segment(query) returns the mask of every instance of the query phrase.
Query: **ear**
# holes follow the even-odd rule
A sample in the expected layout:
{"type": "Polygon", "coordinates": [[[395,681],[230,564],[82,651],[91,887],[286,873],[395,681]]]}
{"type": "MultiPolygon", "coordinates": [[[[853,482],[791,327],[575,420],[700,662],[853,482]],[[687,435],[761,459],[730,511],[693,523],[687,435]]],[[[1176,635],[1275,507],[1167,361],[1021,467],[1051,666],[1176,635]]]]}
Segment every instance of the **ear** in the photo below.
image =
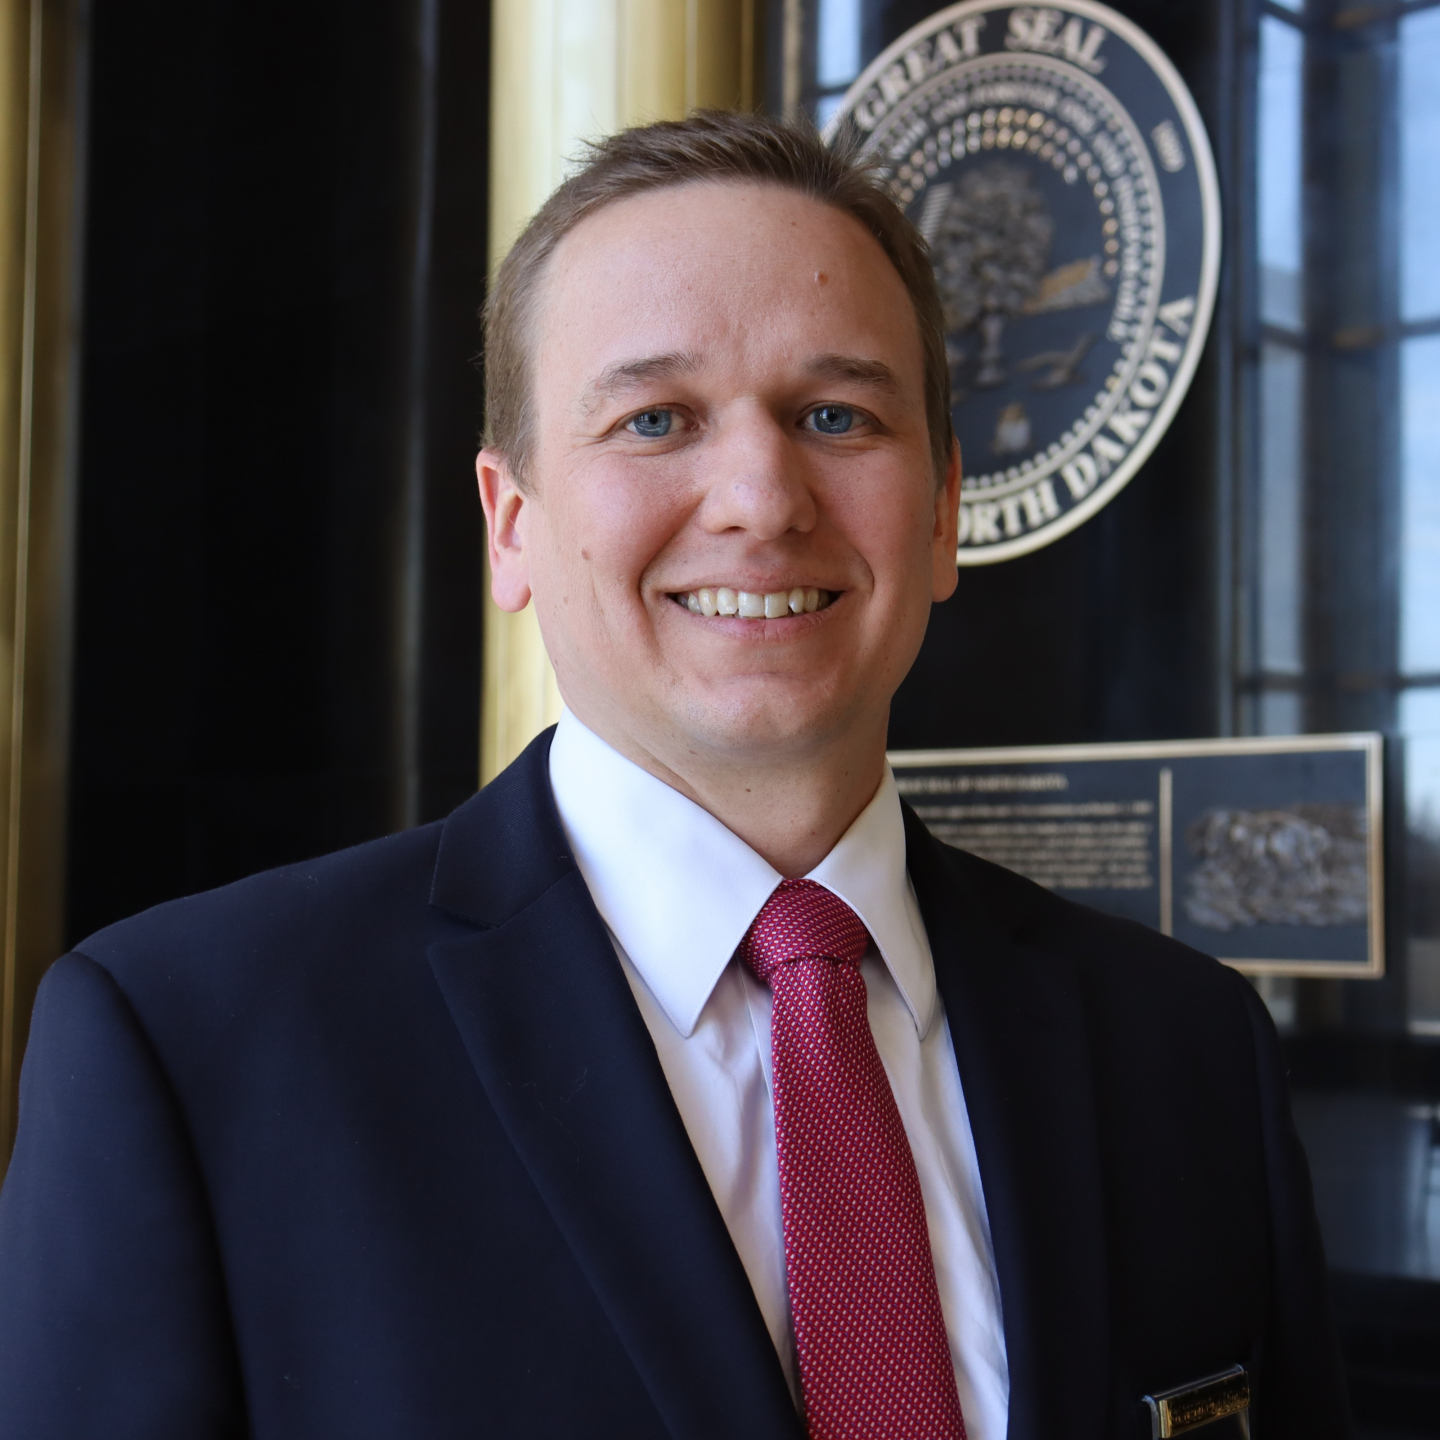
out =
{"type": "Polygon", "coordinates": [[[477,457],[476,466],[480,497],[486,523],[491,595],[501,610],[512,612],[522,611],[531,598],[529,563],[525,542],[530,501],[516,483],[504,456],[489,450],[481,450],[477,457]]]}
{"type": "Polygon", "coordinates": [[[932,594],[934,602],[944,601],[954,593],[958,583],[957,551],[958,547],[958,510],[960,499],[962,469],[959,442],[952,435],[952,447],[944,481],[936,492],[932,556],[932,594]]]}

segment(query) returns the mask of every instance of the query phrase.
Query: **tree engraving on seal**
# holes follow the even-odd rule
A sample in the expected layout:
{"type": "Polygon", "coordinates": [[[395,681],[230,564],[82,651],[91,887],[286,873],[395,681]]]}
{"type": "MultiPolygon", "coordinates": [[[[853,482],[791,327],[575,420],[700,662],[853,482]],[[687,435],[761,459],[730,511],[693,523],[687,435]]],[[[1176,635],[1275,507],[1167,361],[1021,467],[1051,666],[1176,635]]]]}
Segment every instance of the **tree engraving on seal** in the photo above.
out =
{"type": "Polygon", "coordinates": [[[1037,292],[1046,269],[1054,227],[1044,199],[1026,169],[998,161],[967,171],[951,193],[932,242],[932,254],[947,331],[958,336],[978,325],[982,338],[979,370],[973,383],[979,388],[994,388],[1007,378],[1001,340],[1007,317],[1021,313],[1037,292]]]}

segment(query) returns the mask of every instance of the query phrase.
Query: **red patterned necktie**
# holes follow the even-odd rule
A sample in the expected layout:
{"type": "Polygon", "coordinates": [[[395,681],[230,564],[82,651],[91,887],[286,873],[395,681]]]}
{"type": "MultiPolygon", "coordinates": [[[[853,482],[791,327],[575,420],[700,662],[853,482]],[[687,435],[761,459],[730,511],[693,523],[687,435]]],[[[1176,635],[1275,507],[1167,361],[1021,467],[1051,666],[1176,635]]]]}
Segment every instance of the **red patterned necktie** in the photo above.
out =
{"type": "Polygon", "coordinates": [[[810,1440],[966,1440],[938,1292],[921,1192],[911,1150],[869,1027],[866,986],[858,968],[870,936],[860,918],[832,892],[809,880],[785,880],[774,891],[738,948],[740,957],[772,990],[772,1078],[787,1274],[810,1440]]]}

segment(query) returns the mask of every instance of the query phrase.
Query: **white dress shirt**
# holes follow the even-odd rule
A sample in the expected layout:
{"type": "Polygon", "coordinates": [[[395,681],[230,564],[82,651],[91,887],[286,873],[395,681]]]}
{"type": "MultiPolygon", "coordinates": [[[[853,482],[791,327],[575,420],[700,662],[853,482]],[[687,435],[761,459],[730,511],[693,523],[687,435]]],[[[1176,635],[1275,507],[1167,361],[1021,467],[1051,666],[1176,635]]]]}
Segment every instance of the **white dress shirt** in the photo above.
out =
{"type": "MultiPolygon", "coordinates": [[[[751,1284],[793,1392],[799,1392],[788,1291],[770,1081],[770,990],[731,957],[782,875],[704,809],[623,757],[567,712],[561,718],[549,755],[552,788],[572,852],[611,938],[654,1044],[679,1112],[751,1284]]],[[[1003,1440],[1007,1430],[1009,1380],[991,1238],[970,1125],[924,924],[907,874],[902,812],[889,768],[875,797],[809,878],[841,897],[863,920],[874,942],[862,962],[871,1029],[910,1143],[922,1191],[939,1291],[969,1440],[1003,1440]]]]}

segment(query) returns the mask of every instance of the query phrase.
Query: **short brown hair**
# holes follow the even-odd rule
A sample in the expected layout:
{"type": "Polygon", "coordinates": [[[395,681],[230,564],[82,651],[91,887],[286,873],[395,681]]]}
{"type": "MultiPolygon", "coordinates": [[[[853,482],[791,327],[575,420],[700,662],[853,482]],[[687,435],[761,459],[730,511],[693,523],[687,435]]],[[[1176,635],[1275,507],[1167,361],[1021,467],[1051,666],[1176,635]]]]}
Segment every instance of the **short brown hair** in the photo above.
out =
{"type": "Polygon", "coordinates": [[[581,221],[604,206],[631,195],[702,181],[774,184],[803,193],[853,216],[875,237],[904,283],[917,319],[923,353],[926,412],[933,466],[938,483],[946,471],[952,447],[949,377],[940,300],[926,242],[882,187],[872,164],[851,150],[827,147],[814,128],[749,114],[704,110],[683,120],[633,127],[588,145],[584,165],[552,193],[517,239],[500,265],[485,306],[485,444],[506,457],[517,483],[524,485],[533,439],[531,349],[540,279],[554,249],[581,221]]]}

